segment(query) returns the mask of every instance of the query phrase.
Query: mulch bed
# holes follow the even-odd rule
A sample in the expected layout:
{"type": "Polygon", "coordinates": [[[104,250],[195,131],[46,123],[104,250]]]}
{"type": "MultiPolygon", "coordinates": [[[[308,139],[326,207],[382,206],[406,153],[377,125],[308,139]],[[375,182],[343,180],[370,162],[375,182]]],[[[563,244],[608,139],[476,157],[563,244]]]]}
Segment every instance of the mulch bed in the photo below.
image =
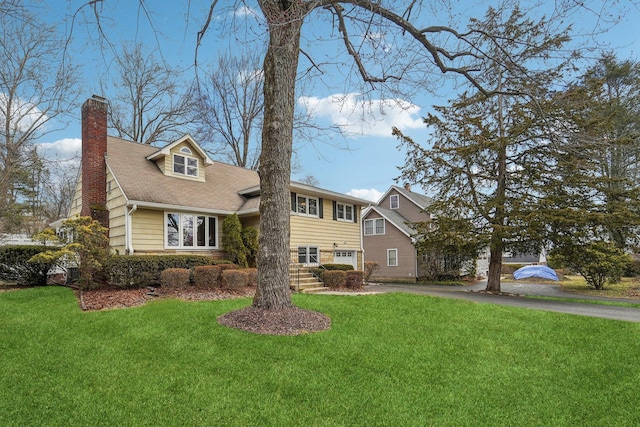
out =
{"type": "MultiPolygon", "coordinates": [[[[199,289],[194,287],[190,289],[164,289],[156,288],[134,289],[101,289],[82,291],[75,291],[80,305],[83,311],[93,311],[140,306],[151,300],[162,298],[177,298],[182,300],[191,301],[219,300],[237,298],[253,297],[255,293],[255,288],[247,287],[239,290],[211,289],[199,289]]],[[[331,322],[328,317],[320,313],[295,307],[273,310],[255,308],[251,306],[224,314],[217,319],[219,323],[226,326],[258,334],[275,335],[296,335],[326,330],[331,327],[331,322]]]]}
{"type": "Polygon", "coordinates": [[[221,300],[225,299],[251,297],[255,294],[255,288],[247,287],[240,290],[227,290],[219,288],[215,289],[200,289],[195,287],[191,289],[166,289],[154,288],[132,289],[118,289],[110,288],[80,291],[76,292],[82,310],[87,311],[91,311],[139,306],[144,304],[148,301],[160,298],[174,298],[189,301],[221,300]]]}

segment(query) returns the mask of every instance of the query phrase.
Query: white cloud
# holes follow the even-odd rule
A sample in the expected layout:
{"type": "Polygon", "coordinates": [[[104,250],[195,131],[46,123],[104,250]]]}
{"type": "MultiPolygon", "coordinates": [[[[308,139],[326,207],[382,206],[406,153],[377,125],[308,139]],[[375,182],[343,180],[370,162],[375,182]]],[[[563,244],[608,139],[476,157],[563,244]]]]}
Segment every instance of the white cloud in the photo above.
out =
{"type": "MultiPolygon", "coordinates": [[[[42,125],[47,119],[47,115],[42,112],[36,105],[18,98],[10,99],[8,97],[5,93],[0,93],[0,111],[4,112],[8,111],[12,111],[11,117],[9,117],[12,127],[21,131],[26,131],[31,127],[37,127],[42,125]]],[[[5,121],[5,113],[0,113],[3,124],[5,121]]]]}
{"type": "Polygon", "coordinates": [[[366,99],[356,92],[348,94],[335,94],[324,98],[312,97],[300,97],[297,103],[307,110],[308,114],[317,118],[327,118],[344,133],[351,136],[363,136],[390,137],[393,125],[402,130],[424,128],[419,106],[400,99],[378,99],[372,100],[366,99]]]}
{"type": "Polygon", "coordinates": [[[52,160],[56,159],[67,160],[75,158],[79,160],[81,153],[81,138],[64,138],[62,139],[48,143],[41,143],[37,144],[38,152],[46,158],[52,160]]]}
{"type": "Polygon", "coordinates": [[[378,202],[381,197],[383,193],[375,189],[353,189],[346,193],[347,195],[367,200],[374,202],[378,202]]]}

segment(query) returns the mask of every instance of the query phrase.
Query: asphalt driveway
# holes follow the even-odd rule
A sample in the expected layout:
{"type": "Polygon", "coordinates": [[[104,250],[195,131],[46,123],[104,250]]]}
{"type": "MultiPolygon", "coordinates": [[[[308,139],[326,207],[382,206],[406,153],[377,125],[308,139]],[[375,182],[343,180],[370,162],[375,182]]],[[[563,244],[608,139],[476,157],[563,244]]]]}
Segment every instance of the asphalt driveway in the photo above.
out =
{"type": "Polygon", "coordinates": [[[370,284],[366,286],[367,291],[376,292],[404,292],[429,295],[448,298],[463,299],[481,303],[497,304],[525,308],[612,319],[640,323],[640,308],[625,307],[551,300],[529,298],[525,296],[538,296],[587,299],[610,301],[633,302],[633,300],[608,298],[589,296],[584,296],[562,291],[559,285],[513,282],[502,282],[501,291],[512,295],[498,295],[480,292],[486,288],[486,282],[480,282],[474,285],[464,286],[450,286],[399,284],[370,284]]]}

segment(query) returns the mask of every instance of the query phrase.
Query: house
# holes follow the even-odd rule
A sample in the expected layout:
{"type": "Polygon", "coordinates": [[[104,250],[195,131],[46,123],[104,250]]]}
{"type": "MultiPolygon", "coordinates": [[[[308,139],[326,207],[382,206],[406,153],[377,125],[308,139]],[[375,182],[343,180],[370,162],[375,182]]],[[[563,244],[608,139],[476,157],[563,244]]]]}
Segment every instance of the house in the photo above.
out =
{"type": "Polygon", "coordinates": [[[381,280],[388,281],[392,280],[412,282],[424,275],[422,268],[422,262],[413,243],[415,232],[411,226],[411,223],[429,221],[432,217],[426,210],[432,202],[431,198],[418,193],[412,192],[409,185],[403,187],[392,186],[386,191],[376,205],[368,207],[363,213],[362,225],[363,235],[363,244],[367,261],[372,261],[378,263],[378,267],[370,280],[381,280]]]}
{"type": "MultiPolygon", "coordinates": [[[[161,148],[107,136],[107,112],[108,104],[104,98],[95,96],[85,102],[82,108],[82,161],[75,194],[68,217],[89,216],[100,221],[109,231],[110,246],[113,252],[129,255],[160,254],[207,254],[223,260],[225,256],[221,246],[222,222],[227,215],[237,214],[244,226],[259,228],[260,179],[256,171],[213,161],[189,134],[161,148]]],[[[346,195],[292,181],[288,190],[291,194],[290,239],[291,263],[314,266],[320,263],[348,263],[359,269],[363,268],[363,251],[359,220],[361,209],[370,202],[346,195]]]]}

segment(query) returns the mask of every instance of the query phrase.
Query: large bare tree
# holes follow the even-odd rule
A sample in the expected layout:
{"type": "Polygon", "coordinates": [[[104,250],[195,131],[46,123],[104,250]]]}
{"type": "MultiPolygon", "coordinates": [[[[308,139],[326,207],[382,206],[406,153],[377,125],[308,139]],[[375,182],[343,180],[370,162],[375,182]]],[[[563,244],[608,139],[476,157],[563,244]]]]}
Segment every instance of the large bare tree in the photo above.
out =
{"type": "Polygon", "coordinates": [[[119,137],[150,145],[171,142],[190,130],[190,114],[195,99],[184,85],[181,72],[164,63],[157,56],[156,51],[147,51],[143,44],[137,43],[131,46],[124,45],[120,54],[115,57],[115,75],[112,79],[105,74],[100,85],[100,90],[110,101],[108,120],[109,127],[115,131],[119,137]]]}
{"type": "Polygon", "coordinates": [[[251,169],[257,169],[259,164],[260,148],[260,129],[262,125],[263,103],[263,78],[261,62],[264,53],[260,50],[254,50],[246,54],[235,56],[228,54],[220,56],[215,66],[205,73],[198,86],[198,103],[195,118],[198,124],[197,137],[201,144],[216,157],[221,157],[235,165],[251,169]]]}
{"type": "Polygon", "coordinates": [[[46,25],[19,2],[7,1],[0,5],[0,125],[2,129],[0,133],[0,230],[18,232],[20,228],[23,201],[30,196],[23,194],[24,184],[20,177],[28,176],[27,169],[31,163],[32,147],[36,139],[56,129],[51,124],[73,109],[80,87],[74,78],[75,68],[64,60],[64,38],[51,26],[46,25]]]}

